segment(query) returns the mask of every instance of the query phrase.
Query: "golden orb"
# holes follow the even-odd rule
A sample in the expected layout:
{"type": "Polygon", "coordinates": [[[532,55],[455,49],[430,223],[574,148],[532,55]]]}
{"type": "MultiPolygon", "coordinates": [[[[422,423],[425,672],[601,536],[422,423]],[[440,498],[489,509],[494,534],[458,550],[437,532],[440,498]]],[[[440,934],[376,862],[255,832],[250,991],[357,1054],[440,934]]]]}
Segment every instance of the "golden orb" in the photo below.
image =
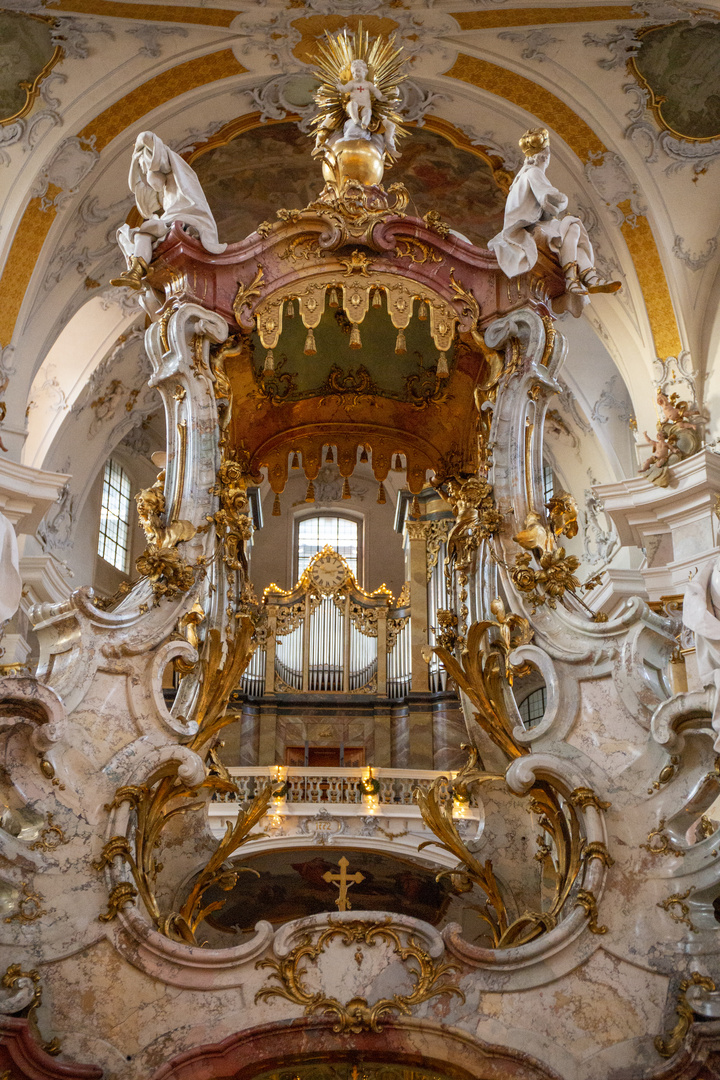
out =
{"type": "MultiPolygon", "coordinates": [[[[343,140],[333,145],[333,153],[337,159],[341,185],[345,180],[354,180],[368,186],[380,184],[384,174],[384,152],[368,140],[356,139],[354,140],[343,140]]],[[[337,179],[327,163],[323,161],[323,176],[328,183],[337,179]]]]}

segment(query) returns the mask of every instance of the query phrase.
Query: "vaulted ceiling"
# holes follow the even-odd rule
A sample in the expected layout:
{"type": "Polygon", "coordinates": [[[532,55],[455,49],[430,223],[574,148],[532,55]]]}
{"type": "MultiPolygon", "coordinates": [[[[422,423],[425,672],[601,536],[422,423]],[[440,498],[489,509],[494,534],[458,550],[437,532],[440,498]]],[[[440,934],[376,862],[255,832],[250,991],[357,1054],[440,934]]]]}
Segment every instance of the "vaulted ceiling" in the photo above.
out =
{"type": "MultiPolygon", "coordinates": [[[[1,390],[8,409],[1,433],[11,456],[37,466],[65,465],[70,417],[97,399],[85,392],[89,379],[102,398],[125,351],[123,393],[132,394],[142,366],[134,356],[143,317],[134,300],[107,284],[122,262],[113,234],[132,207],[126,173],[137,132],[149,128],[190,159],[201,179],[225,240],[237,241],[278,209],[302,207],[322,185],[306,132],[312,109],[312,58],[318,36],[360,21],[370,33],[394,33],[413,61],[403,103],[412,130],[390,179],[406,183],[419,214],[435,208],[458,231],[482,245],[499,226],[506,187],[519,161],[518,136],[540,123],[551,131],[551,177],[589,227],[601,267],[623,279],[619,296],[597,296],[579,324],[562,320],[571,343],[567,380],[602,445],[597,480],[623,474],[633,463],[602,422],[601,398],[615,401],[623,415],[636,414],[639,430],[656,424],[652,381],[660,372],[655,358],[679,357],[682,369],[693,373],[711,411],[720,390],[718,320],[720,207],[716,193],[720,153],[719,6],[715,2],[699,11],[681,2],[516,4],[478,0],[421,4],[406,0],[289,0],[285,3],[205,5],[68,0],[45,7],[33,0],[17,0],[0,16],[3,41],[12,41],[13,61],[0,74],[1,256],[0,298],[1,390]]],[[[117,392],[98,433],[97,462],[126,434],[131,409],[117,392]]]]}

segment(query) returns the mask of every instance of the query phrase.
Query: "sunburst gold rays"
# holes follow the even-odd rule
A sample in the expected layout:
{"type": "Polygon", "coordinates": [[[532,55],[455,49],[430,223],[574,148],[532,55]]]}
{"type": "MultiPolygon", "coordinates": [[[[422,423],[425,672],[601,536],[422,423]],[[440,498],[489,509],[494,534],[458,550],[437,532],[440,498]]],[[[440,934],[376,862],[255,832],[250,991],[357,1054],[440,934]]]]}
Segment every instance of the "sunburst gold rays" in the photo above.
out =
{"type": "Polygon", "coordinates": [[[314,73],[322,84],[314,97],[320,111],[311,123],[333,130],[341,128],[347,118],[342,94],[337,85],[351,79],[350,67],[353,60],[362,59],[368,66],[368,77],[382,94],[384,101],[373,101],[373,113],[378,127],[385,118],[395,125],[397,138],[408,133],[396,108],[399,96],[398,86],[407,76],[402,48],[397,47],[394,35],[389,38],[377,37],[371,44],[368,33],[360,22],[356,31],[344,30],[332,37],[326,30],[326,41],[318,43],[317,67],[314,73]]]}

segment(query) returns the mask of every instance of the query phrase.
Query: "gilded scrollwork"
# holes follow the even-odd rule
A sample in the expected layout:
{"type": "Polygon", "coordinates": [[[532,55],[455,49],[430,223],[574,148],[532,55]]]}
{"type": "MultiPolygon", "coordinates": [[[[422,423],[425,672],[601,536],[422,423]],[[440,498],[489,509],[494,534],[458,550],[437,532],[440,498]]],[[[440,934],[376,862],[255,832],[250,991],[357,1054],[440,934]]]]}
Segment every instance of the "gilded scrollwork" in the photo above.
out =
{"type": "Polygon", "coordinates": [[[685,902],[694,890],[694,886],[690,886],[685,892],[672,894],[656,905],[667,913],[674,922],[686,925],[691,933],[699,933],[698,929],[694,926],[690,918],[690,906],[685,902]]]}
{"type": "Polygon", "coordinates": [[[428,582],[431,578],[434,570],[437,565],[440,549],[442,544],[446,543],[452,524],[451,520],[441,520],[439,521],[433,521],[428,523],[429,527],[426,532],[426,575],[428,582]]]}
{"type": "Polygon", "coordinates": [[[332,1029],[337,1033],[382,1032],[380,1020],[395,1011],[409,1016],[412,1007],[438,996],[456,995],[464,1002],[465,996],[459,988],[446,980],[446,975],[458,970],[455,964],[440,964],[433,959],[416,938],[409,934],[404,945],[397,930],[385,924],[363,922],[359,920],[330,925],[321,932],[314,944],[311,934],[304,934],[299,943],[287,956],[276,961],[270,958],[256,962],[256,967],[272,969],[271,977],[280,985],[269,985],[260,989],[255,996],[256,1002],[274,997],[281,997],[303,1008],[306,1016],[320,1011],[334,1016],[336,1021],[332,1029]],[[308,988],[305,981],[308,968],[301,966],[303,961],[314,963],[331,941],[339,937],[345,946],[374,945],[378,942],[387,942],[403,963],[414,962],[414,967],[408,967],[414,983],[409,993],[381,999],[371,1004],[365,998],[353,998],[344,1003],[335,997],[308,988]]]}
{"type": "Polygon", "coordinates": [[[190,740],[155,768],[143,783],[121,785],[107,808],[110,812],[127,803],[135,820],[131,836],[115,835],[108,840],[94,866],[98,872],[110,867],[118,860],[128,866],[133,880],[117,882],[110,891],[107,911],[99,916],[102,921],[111,921],[125,904],[141,899],[156,928],[167,936],[195,944],[195,930],[209,910],[216,910],[219,905],[202,906],[203,895],[211,885],[224,886],[240,870],[225,871],[222,864],[246,841],[250,831],[266,812],[270,789],[260,792],[248,809],[227,832],[220,844],[194,882],[189,894],[177,912],[162,913],[156,893],[156,880],[161,867],[157,851],[166,825],[179,815],[203,809],[207,803],[204,795],[213,792],[238,793],[238,789],[206,747],[216,739],[220,731],[236,719],[227,710],[229,700],[254,652],[254,625],[250,618],[243,617],[225,646],[220,630],[212,627],[208,632],[199,691],[194,713],[197,729],[190,740]],[[210,767],[206,764],[198,776],[195,766],[202,764],[201,751],[210,756],[210,767]]]}
{"type": "Polygon", "coordinates": [[[674,844],[671,837],[664,831],[666,822],[665,819],[661,819],[657,827],[648,833],[646,842],[640,845],[641,848],[654,856],[661,856],[672,855],[676,857],[685,857],[685,851],[674,844]]]}
{"type": "Polygon", "coordinates": [[[20,964],[13,964],[8,967],[0,981],[0,985],[5,989],[12,991],[17,989],[24,984],[32,989],[32,996],[29,1002],[23,1006],[22,1011],[26,1017],[30,1028],[38,1043],[46,1054],[53,1056],[59,1055],[62,1048],[60,1040],[56,1037],[51,1040],[45,1040],[40,1031],[37,1020],[37,1011],[42,1001],[42,987],[39,973],[35,968],[24,972],[20,964]]]}
{"type": "Polygon", "coordinates": [[[242,309],[252,307],[252,302],[261,295],[264,278],[264,269],[258,264],[254,277],[248,285],[244,285],[241,281],[238,285],[237,292],[233,301],[233,312],[238,323],[240,323],[244,313],[242,309]]]}
{"type": "Polygon", "coordinates": [[[17,921],[24,924],[33,923],[49,912],[43,907],[44,899],[41,895],[29,886],[27,882],[20,882],[20,893],[16,901],[15,910],[5,917],[5,923],[17,921]]]}
{"type": "Polygon", "coordinates": [[[54,814],[48,811],[47,818],[47,825],[42,828],[38,837],[33,843],[29,845],[30,850],[39,850],[47,852],[52,852],[69,841],[65,834],[63,829],[54,821],[54,814]]]}
{"type": "MultiPolygon", "coordinates": [[[[607,807],[589,787],[571,787],[555,778],[538,779],[533,772],[523,792],[542,830],[537,857],[542,866],[550,862],[555,885],[552,904],[541,903],[539,892],[537,906],[513,919],[503,887],[488,858],[482,863],[463,841],[453,816],[453,806],[440,797],[448,778],[436,779],[427,791],[417,788],[415,794],[424,822],[439,839],[426,843],[439,846],[459,860],[457,868],[440,872],[439,877],[448,876],[464,892],[476,885],[484,894],[487,902],[477,913],[486,924],[494,948],[500,949],[522,945],[555,928],[567,907],[580,904],[587,913],[589,930],[594,933],[606,932],[598,923],[596,899],[586,880],[594,875],[590,865],[597,860],[607,867],[613,862],[603,840],[583,835],[581,820],[589,809],[594,813],[607,807]]],[[[501,599],[495,599],[490,606],[494,619],[475,623],[469,628],[465,644],[458,638],[454,626],[448,626],[446,642],[433,648],[449,674],[475,707],[475,722],[511,762],[528,761],[528,748],[515,738],[515,722],[507,709],[507,692],[514,677],[526,673],[526,666],[511,661],[515,649],[532,641],[533,633],[526,619],[513,613],[506,613],[501,599]],[[460,656],[454,655],[460,645],[460,656]]],[[[509,785],[505,774],[486,771],[477,747],[471,746],[467,763],[451,783],[453,800],[468,801],[472,787],[479,784],[509,785]]]]}
{"type": "Polygon", "coordinates": [[[692,972],[688,978],[682,980],[679,984],[675,1011],[677,1016],[676,1022],[672,1029],[663,1036],[655,1037],[655,1048],[662,1057],[667,1058],[674,1056],[681,1047],[693,1021],[693,1010],[687,999],[687,991],[694,986],[709,992],[715,991],[715,984],[712,979],[697,972],[692,972]]]}

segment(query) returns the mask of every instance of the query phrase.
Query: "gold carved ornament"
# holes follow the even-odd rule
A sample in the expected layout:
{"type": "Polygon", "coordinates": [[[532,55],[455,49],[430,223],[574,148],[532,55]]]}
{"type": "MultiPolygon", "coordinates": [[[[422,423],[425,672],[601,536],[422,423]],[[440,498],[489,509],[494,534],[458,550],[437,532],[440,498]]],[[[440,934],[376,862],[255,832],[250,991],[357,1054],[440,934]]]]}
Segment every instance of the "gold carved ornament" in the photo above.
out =
{"type": "Polygon", "coordinates": [[[694,890],[694,886],[690,886],[683,894],[677,893],[671,895],[664,900],[658,903],[656,906],[667,912],[671,919],[675,922],[686,925],[692,934],[700,932],[693,924],[690,917],[690,906],[685,902],[694,890]]]}
{"type": "Polygon", "coordinates": [[[323,930],[314,945],[310,934],[305,934],[298,945],[284,958],[277,961],[270,959],[257,961],[256,968],[272,968],[272,976],[281,985],[264,987],[255,994],[255,1002],[277,996],[304,1007],[304,1015],[311,1015],[320,1011],[336,1016],[333,1030],[337,1033],[381,1032],[380,1019],[393,1011],[409,1015],[412,1007],[439,995],[457,995],[463,1002],[466,998],[460,989],[444,980],[446,974],[459,969],[455,964],[438,965],[412,935],[404,946],[397,931],[385,924],[370,924],[359,921],[333,925],[323,930]],[[302,961],[315,962],[328,944],[338,936],[346,946],[373,946],[379,941],[388,942],[403,963],[415,962],[411,972],[415,983],[410,993],[381,999],[371,1005],[365,998],[354,998],[343,1004],[337,998],[309,990],[304,981],[306,970],[301,967],[302,961]]]}
{"type": "MultiPolygon", "coordinates": [[[[548,529],[537,511],[531,509],[526,516],[523,528],[512,539],[524,550],[516,556],[513,565],[506,567],[516,588],[532,606],[533,614],[540,605],[554,608],[567,592],[575,594],[578,602],[583,603],[577,594],[578,590],[590,591],[600,583],[600,574],[581,584],[575,573],[581,564],[578,557],[566,554],[564,546],[557,546],[557,536],[564,535],[571,539],[578,533],[577,506],[573,497],[565,492],[559,492],[546,504],[550,525],[548,529]]],[[[594,615],[595,621],[604,621],[602,614],[594,615]]]]}
{"type": "Polygon", "coordinates": [[[20,882],[20,888],[21,892],[16,905],[16,910],[11,914],[5,917],[5,922],[10,923],[16,921],[23,923],[32,923],[48,913],[42,906],[44,899],[39,893],[31,889],[26,882],[20,882]]]}
{"type": "MultiPolygon", "coordinates": [[[[135,562],[138,573],[150,580],[156,603],[163,597],[171,599],[179,593],[187,592],[194,584],[195,571],[176,547],[178,543],[191,539],[197,531],[190,521],[172,519],[172,512],[167,513],[164,491],[165,475],[164,469],[150,488],[142,490],[135,496],[140,524],[149,544],[135,562]],[[171,520],[165,524],[168,515],[171,520]]],[[[181,459],[184,459],[182,436],[186,429],[181,429],[181,459]]]]}
{"type": "Polygon", "coordinates": [[[681,1047],[693,1021],[693,1010],[687,1000],[686,993],[692,986],[697,986],[708,992],[715,992],[715,984],[712,979],[697,972],[692,972],[689,978],[682,980],[679,985],[676,1006],[677,1021],[672,1029],[663,1036],[655,1037],[655,1048],[662,1057],[669,1058],[675,1055],[681,1047]]]}
{"type": "MultiPolygon", "coordinates": [[[[120,857],[128,866],[134,882],[119,882],[110,893],[108,911],[99,917],[104,921],[112,920],[122,906],[139,896],[158,930],[174,939],[197,945],[195,933],[205,914],[222,906],[218,901],[203,908],[202,901],[205,892],[215,884],[226,891],[232,888],[241,869],[224,865],[229,857],[247,841],[251,830],[265,814],[271,795],[270,786],[260,792],[245,813],[239,815],[234,827],[229,825],[225,836],[197,878],[179,912],[162,913],[155,892],[157,876],[162,868],[156,854],[165,826],[176,817],[205,807],[205,800],[196,798],[200,789],[239,794],[237,787],[221,767],[206,768],[205,781],[194,787],[188,786],[177,773],[182,762],[171,760],[162,765],[144,784],[121,786],[106,809],[110,811],[127,801],[135,814],[134,838],[116,834],[104,845],[100,858],[93,865],[98,872],[120,857]]],[[[198,754],[236,717],[226,712],[229,700],[254,652],[254,626],[250,618],[242,618],[233,636],[229,638],[225,659],[221,632],[214,628],[209,631],[207,652],[202,662],[203,676],[194,717],[198,725],[196,733],[185,745],[198,754]]]]}
{"type": "MultiPolygon", "coordinates": [[[[539,853],[542,860],[552,858],[555,881],[553,901],[546,910],[528,910],[511,921],[506,900],[490,859],[482,863],[466,846],[453,819],[453,802],[442,799],[447,777],[438,777],[426,792],[417,787],[415,795],[424,823],[439,839],[420,846],[437,845],[460,860],[456,869],[441,871],[437,879],[446,876],[463,892],[475,885],[486,895],[486,905],[480,916],[487,924],[494,948],[519,947],[555,927],[568,901],[584,907],[589,916],[588,928],[598,934],[606,931],[597,924],[597,904],[591,892],[582,889],[573,896],[578,883],[582,884],[585,867],[591,858],[600,858],[606,865],[612,860],[602,844],[585,845],[576,808],[592,805],[599,809],[607,808],[589,788],[567,789],[557,781],[538,780],[527,793],[530,811],[536,815],[546,838],[539,853]]],[[[530,752],[516,741],[513,731],[515,723],[504,704],[514,676],[526,673],[526,665],[513,665],[509,658],[514,649],[531,641],[533,633],[526,619],[513,613],[506,614],[501,599],[495,599],[490,606],[495,619],[472,623],[458,660],[448,647],[436,646],[432,650],[475,708],[475,722],[511,762],[530,752]]],[[[476,747],[469,747],[469,760],[450,785],[454,800],[468,801],[471,786],[484,783],[506,784],[503,775],[486,772],[476,747]]]]}
{"type": "Polygon", "coordinates": [[[5,989],[13,990],[21,979],[30,979],[34,985],[33,997],[26,1009],[26,1017],[31,1031],[44,1052],[51,1056],[55,1056],[61,1052],[61,1042],[57,1037],[47,1042],[42,1036],[38,1025],[36,1013],[42,1001],[42,990],[39,973],[35,968],[28,971],[23,971],[20,964],[14,964],[8,967],[0,982],[5,989]]]}

